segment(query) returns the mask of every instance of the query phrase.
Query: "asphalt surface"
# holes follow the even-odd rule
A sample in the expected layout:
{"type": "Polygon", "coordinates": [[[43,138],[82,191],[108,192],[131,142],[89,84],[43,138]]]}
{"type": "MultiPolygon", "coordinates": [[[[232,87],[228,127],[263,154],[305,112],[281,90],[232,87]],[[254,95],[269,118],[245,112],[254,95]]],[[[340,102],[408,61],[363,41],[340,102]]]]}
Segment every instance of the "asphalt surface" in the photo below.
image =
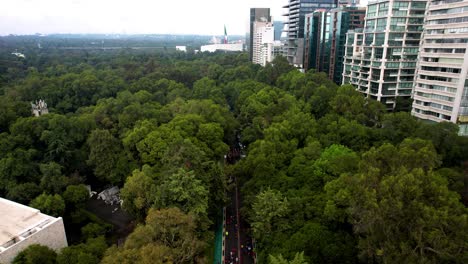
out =
{"type": "Polygon", "coordinates": [[[224,235],[225,237],[225,263],[230,264],[242,263],[243,264],[249,264],[254,263],[252,256],[253,254],[251,238],[247,235],[249,230],[247,223],[242,219],[242,215],[240,215],[239,210],[240,205],[239,192],[236,185],[228,194],[230,201],[226,209],[226,231],[224,235]]]}

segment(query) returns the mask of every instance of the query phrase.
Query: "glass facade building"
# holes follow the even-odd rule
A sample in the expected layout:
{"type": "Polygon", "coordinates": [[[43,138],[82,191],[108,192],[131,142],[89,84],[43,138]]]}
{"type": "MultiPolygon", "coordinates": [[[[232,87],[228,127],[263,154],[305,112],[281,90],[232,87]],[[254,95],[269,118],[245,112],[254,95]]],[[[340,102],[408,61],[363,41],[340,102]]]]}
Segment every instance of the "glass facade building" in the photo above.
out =
{"type": "Polygon", "coordinates": [[[303,67],[305,70],[314,69],[320,72],[328,72],[329,68],[330,50],[329,32],[330,30],[330,13],[323,9],[321,10],[317,10],[312,13],[305,16],[304,48],[304,63],[303,67]]]}
{"type": "Polygon", "coordinates": [[[288,11],[284,15],[288,20],[284,23],[288,26],[285,30],[287,34],[287,38],[283,54],[288,60],[290,64],[300,67],[303,67],[304,38],[305,22],[305,16],[308,14],[313,12],[318,9],[331,9],[337,6],[337,0],[289,0],[287,5],[283,6],[288,11]]]}
{"type": "Polygon", "coordinates": [[[385,104],[388,110],[396,109],[397,101],[402,102],[411,98],[414,81],[419,48],[423,27],[427,0],[378,0],[369,2],[365,19],[365,26],[363,30],[352,31],[348,33],[345,48],[343,80],[343,84],[352,83],[358,90],[369,98],[377,100],[385,104]]]}
{"type": "Polygon", "coordinates": [[[459,134],[468,136],[468,13],[468,0],[447,0],[443,1],[429,1],[427,9],[423,37],[421,44],[414,89],[412,114],[419,118],[436,122],[448,121],[459,124],[460,130],[459,134]]]}
{"type": "Polygon", "coordinates": [[[330,50],[330,58],[328,74],[329,78],[338,84],[342,84],[343,64],[345,52],[346,36],[347,31],[365,27],[364,26],[364,20],[366,11],[366,7],[347,6],[349,7],[341,7],[330,10],[330,19],[331,19],[329,32],[330,50]]]}

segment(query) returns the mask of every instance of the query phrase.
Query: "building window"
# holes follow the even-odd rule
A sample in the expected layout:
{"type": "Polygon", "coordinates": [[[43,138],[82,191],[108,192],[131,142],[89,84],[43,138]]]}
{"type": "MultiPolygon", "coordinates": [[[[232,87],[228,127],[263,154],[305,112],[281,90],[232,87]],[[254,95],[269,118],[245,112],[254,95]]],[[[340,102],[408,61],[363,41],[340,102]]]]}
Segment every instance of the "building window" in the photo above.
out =
{"type": "Polygon", "coordinates": [[[396,8],[407,8],[409,4],[409,2],[405,2],[397,1],[393,3],[393,7],[396,8]]]}

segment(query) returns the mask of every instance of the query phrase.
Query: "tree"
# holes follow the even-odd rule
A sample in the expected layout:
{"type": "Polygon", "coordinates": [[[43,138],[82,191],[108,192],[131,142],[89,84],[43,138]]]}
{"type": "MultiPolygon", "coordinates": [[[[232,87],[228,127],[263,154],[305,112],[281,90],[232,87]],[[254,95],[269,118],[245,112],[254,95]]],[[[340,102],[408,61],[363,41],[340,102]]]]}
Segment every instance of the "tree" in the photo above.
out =
{"type": "Polygon", "coordinates": [[[178,171],[173,173],[165,180],[163,182],[158,190],[158,195],[156,195],[155,206],[159,208],[171,207],[176,206],[186,213],[192,213],[198,216],[206,216],[208,207],[208,191],[201,181],[196,178],[194,171],[187,171],[183,169],[179,169],[178,171]]]}
{"type": "Polygon", "coordinates": [[[464,201],[467,198],[468,194],[468,174],[462,172],[454,168],[442,168],[436,171],[436,173],[447,180],[449,190],[456,192],[461,196],[464,201]]]}
{"type": "Polygon", "coordinates": [[[81,228],[81,232],[83,240],[87,241],[86,240],[91,238],[95,238],[100,236],[104,236],[112,227],[113,226],[106,226],[101,224],[93,223],[88,223],[88,224],[81,228]]]}
{"type": "Polygon", "coordinates": [[[275,220],[281,217],[285,216],[288,210],[288,203],[287,199],[282,197],[282,194],[278,191],[271,189],[267,189],[267,190],[260,192],[257,196],[255,201],[252,206],[253,215],[251,217],[251,223],[255,237],[259,238],[264,234],[269,234],[273,231],[275,224],[275,220]]]}
{"type": "Polygon", "coordinates": [[[431,170],[437,165],[437,157],[433,146],[422,140],[404,140],[397,149],[390,145],[384,145],[378,149],[372,149],[364,154],[358,173],[354,174],[343,174],[338,179],[331,182],[325,187],[331,198],[325,209],[326,214],[337,219],[344,219],[340,211],[344,209],[349,220],[353,225],[355,233],[359,236],[359,248],[361,252],[361,258],[385,263],[394,262],[402,262],[434,263],[459,261],[466,262],[468,257],[463,253],[466,249],[466,242],[468,238],[468,211],[460,202],[457,194],[448,190],[446,181],[431,170]]]}
{"type": "Polygon", "coordinates": [[[26,182],[28,183],[18,184],[14,185],[8,188],[7,197],[7,198],[15,201],[19,203],[26,204],[30,203],[33,199],[41,193],[41,188],[34,183],[32,182],[26,182]]]}
{"type": "Polygon", "coordinates": [[[272,255],[269,256],[269,263],[272,264],[308,264],[304,257],[304,252],[300,252],[302,253],[296,253],[293,260],[289,261],[283,258],[284,257],[280,254],[277,256],[276,257],[272,255]]]}
{"type": "Polygon", "coordinates": [[[63,198],[64,198],[67,205],[73,208],[78,209],[84,208],[86,203],[89,198],[89,192],[85,185],[81,184],[79,185],[72,185],[68,186],[63,194],[63,198]]]}
{"type": "Polygon", "coordinates": [[[196,230],[197,226],[195,222],[195,217],[190,214],[184,214],[179,208],[170,208],[158,210],[151,208],[146,219],[146,224],[138,226],[131,235],[130,234],[125,243],[124,248],[117,253],[115,247],[108,250],[103,261],[103,263],[128,263],[132,263],[131,259],[141,260],[145,263],[152,263],[155,261],[162,261],[157,263],[199,263],[201,255],[205,247],[205,243],[199,240],[196,230]],[[159,259],[151,259],[150,256],[155,257],[159,259]]]}
{"type": "Polygon", "coordinates": [[[220,87],[216,86],[216,81],[210,79],[206,77],[196,81],[193,86],[193,93],[192,97],[195,99],[210,99],[219,104],[223,104],[225,102],[225,98],[220,87]]]}
{"type": "Polygon", "coordinates": [[[219,158],[229,151],[229,146],[224,143],[223,140],[224,132],[220,124],[216,123],[206,123],[200,125],[196,137],[207,144],[208,148],[212,150],[213,154],[213,158],[219,158]]]}
{"type": "Polygon", "coordinates": [[[282,242],[282,249],[286,257],[292,257],[294,252],[303,252],[304,254],[311,263],[355,263],[357,254],[356,246],[356,242],[352,237],[352,235],[341,230],[334,230],[324,224],[321,224],[314,221],[307,221],[302,227],[289,237],[282,242]]]}
{"type": "Polygon", "coordinates": [[[40,184],[41,188],[48,193],[53,194],[60,194],[63,190],[67,184],[68,179],[62,175],[62,171],[63,167],[57,163],[53,162],[48,162],[50,163],[40,164],[40,169],[42,176],[40,184]]]}
{"type": "Polygon", "coordinates": [[[270,85],[274,85],[279,77],[283,74],[287,73],[295,69],[295,67],[289,64],[288,60],[285,57],[281,56],[275,56],[275,57],[271,63],[266,63],[268,64],[257,72],[256,79],[259,81],[266,83],[270,85]]]}
{"type": "Polygon", "coordinates": [[[355,120],[361,124],[366,124],[370,126],[374,126],[380,123],[382,116],[385,111],[385,107],[381,103],[374,100],[370,100],[364,97],[358,92],[355,89],[352,85],[344,85],[339,87],[336,95],[330,102],[331,107],[334,112],[345,117],[346,118],[351,120],[355,120]]]}
{"type": "Polygon", "coordinates": [[[384,139],[388,140],[394,144],[398,144],[406,138],[414,136],[416,132],[421,125],[416,118],[412,116],[408,113],[402,112],[396,113],[390,113],[383,116],[382,127],[379,131],[384,139]]]}
{"type": "Polygon", "coordinates": [[[114,246],[107,250],[106,254],[101,262],[103,264],[112,264],[116,263],[131,264],[135,263],[150,264],[170,264],[174,263],[174,257],[173,250],[165,246],[151,243],[153,244],[144,245],[141,249],[133,249],[121,250],[114,246]]]}
{"type": "Polygon", "coordinates": [[[9,126],[19,117],[27,117],[31,115],[30,111],[30,105],[26,102],[20,101],[16,101],[9,97],[4,96],[0,96],[0,133],[8,130],[9,126]]]}
{"type": "Polygon", "coordinates": [[[61,196],[57,194],[51,195],[44,193],[35,198],[35,199],[31,201],[30,206],[34,208],[39,209],[42,213],[50,215],[55,216],[55,217],[62,216],[65,211],[65,202],[61,196]]]}
{"type": "Polygon", "coordinates": [[[441,155],[443,161],[446,166],[459,166],[467,160],[468,152],[468,141],[467,137],[458,136],[459,128],[456,124],[449,122],[439,122],[441,123],[429,124],[425,124],[420,126],[418,130],[416,130],[415,134],[417,137],[431,141],[437,151],[437,153],[441,155]]]}
{"type": "Polygon", "coordinates": [[[71,263],[84,264],[98,264],[103,255],[107,248],[104,236],[100,236],[98,237],[89,239],[84,243],[63,248],[57,257],[57,264],[67,264],[71,263]]]}
{"type": "Polygon", "coordinates": [[[118,162],[121,151],[120,146],[120,142],[115,138],[111,134],[108,130],[93,130],[88,138],[87,143],[90,149],[88,164],[94,167],[94,174],[102,181],[106,182],[117,183],[121,181],[123,177],[127,172],[117,171],[115,166],[118,162]]]}
{"type": "Polygon", "coordinates": [[[148,209],[153,205],[154,201],[154,194],[156,186],[154,176],[154,171],[148,165],[144,165],[141,171],[137,170],[133,171],[132,175],[128,177],[123,188],[122,187],[121,194],[123,201],[124,199],[123,207],[126,211],[135,216],[140,220],[144,219],[146,215],[148,209]]]}
{"type": "Polygon", "coordinates": [[[34,264],[38,263],[49,264],[55,264],[57,255],[54,251],[46,246],[41,245],[37,244],[34,244],[29,246],[18,254],[13,260],[13,264],[34,264]]]}
{"type": "Polygon", "coordinates": [[[69,123],[69,120],[65,116],[53,114],[50,114],[40,118],[46,118],[48,122],[47,129],[43,130],[41,134],[40,140],[44,142],[47,146],[46,157],[48,161],[55,161],[64,164],[70,160],[72,156],[72,150],[74,146],[74,141],[67,132],[69,123]]]}
{"type": "Polygon", "coordinates": [[[330,102],[336,94],[336,87],[335,89],[328,87],[326,87],[322,85],[315,89],[315,90],[309,100],[309,103],[311,107],[311,111],[317,119],[322,117],[329,113],[331,109],[330,102]]]}
{"type": "Polygon", "coordinates": [[[359,158],[357,154],[348,148],[341,145],[332,145],[326,149],[321,153],[320,158],[315,161],[313,165],[314,176],[323,182],[319,186],[321,187],[329,181],[338,177],[343,173],[356,171],[358,166],[359,158]]]}

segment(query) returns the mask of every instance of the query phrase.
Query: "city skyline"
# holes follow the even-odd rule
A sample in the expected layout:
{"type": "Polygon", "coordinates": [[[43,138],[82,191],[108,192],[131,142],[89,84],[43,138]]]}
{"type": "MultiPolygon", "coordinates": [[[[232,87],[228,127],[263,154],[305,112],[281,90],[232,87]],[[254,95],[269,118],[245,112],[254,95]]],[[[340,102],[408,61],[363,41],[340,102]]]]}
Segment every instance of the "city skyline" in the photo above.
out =
{"type": "Polygon", "coordinates": [[[243,0],[234,2],[223,0],[184,1],[172,2],[158,2],[143,0],[135,0],[131,2],[120,0],[109,1],[75,0],[58,1],[54,0],[35,1],[27,0],[7,0],[2,3],[3,7],[0,11],[0,35],[7,35],[11,34],[24,35],[40,33],[45,34],[67,33],[76,34],[94,33],[99,34],[186,34],[209,35],[222,35],[225,24],[229,35],[242,35],[248,32],[249,22],[249,9],[255,7],[271,8],[271,14],[275,20],[285,20],[282,16],[283,11],[282,7],[289,1],[285,0],[243,0]]]}

